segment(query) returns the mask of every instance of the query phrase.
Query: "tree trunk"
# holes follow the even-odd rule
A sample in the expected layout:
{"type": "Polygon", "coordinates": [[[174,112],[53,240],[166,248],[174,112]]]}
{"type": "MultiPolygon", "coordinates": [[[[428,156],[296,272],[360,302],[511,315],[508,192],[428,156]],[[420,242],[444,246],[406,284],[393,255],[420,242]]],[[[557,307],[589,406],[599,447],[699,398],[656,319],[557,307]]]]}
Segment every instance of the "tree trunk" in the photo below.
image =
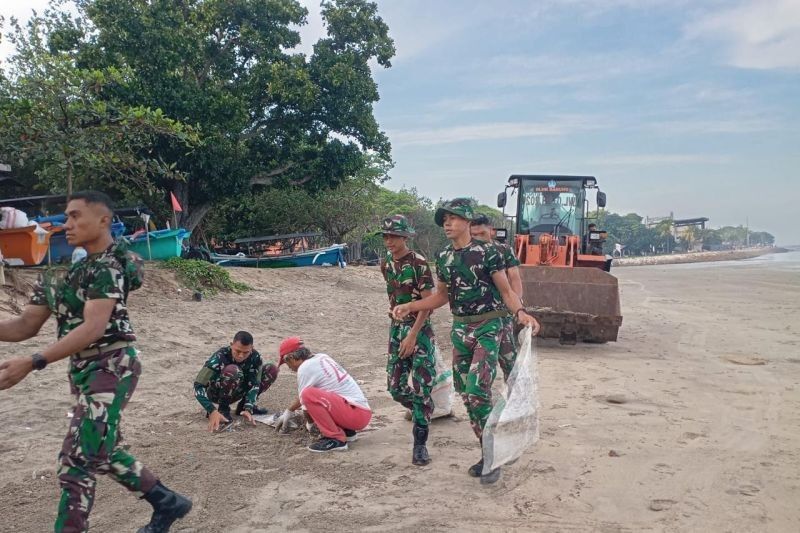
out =
{"type": "Polygon", "coordinates": [[[182,227],[189,231],[193,231],[212,208],[212,204],[208,203],[190,207],[189,188],[188,183],[179,181],[175,183],[174,187],[172,192],[176,197],[183,210],[177,214],[177,222],[179,227],[182,227]]]}
{"type": "Polygon", "coordinates": [[[73,169],[71,161],[67,158],[67,168],[66,183],[67,197],[71,196],[73,191],[73,169]]]}
{"type": "Polygon", "coordinates": [[[180,217],[179,222],[180,226],[189,231],[193,231],[212,208],[212,204],[201,204],[203,205],[193,207],[191,211],[188,211],[185,207],[180,217]]]}

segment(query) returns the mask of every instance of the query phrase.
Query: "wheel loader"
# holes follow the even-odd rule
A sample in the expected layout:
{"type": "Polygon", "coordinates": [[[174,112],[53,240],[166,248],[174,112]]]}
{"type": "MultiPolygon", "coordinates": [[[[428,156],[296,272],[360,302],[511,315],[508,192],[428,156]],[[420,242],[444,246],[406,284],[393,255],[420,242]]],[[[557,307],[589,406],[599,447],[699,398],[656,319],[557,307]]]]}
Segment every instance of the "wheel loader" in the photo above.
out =
{"type": "Polygon", "coordinates": [[[505,190],[498,195],[498,207],[505,208],[510,196],[516,207],[514,217],[515,225],[514,250],[522,265],[523,299],[526,307],[539,321],[542,327],[540,336],[546,338],[558,338],[562,344],[574,344],[578,342],[601,343],[616,340],[622,320],[617,279],[610,274],[611,259],[603,254],[602,245],[607,236],[606,232],[590,228],[589,196],[594,196],[598,209],[606,207],[606,195],[597,188],[597,179],[590,176],[524,175],[511,175],[505,190]]]}

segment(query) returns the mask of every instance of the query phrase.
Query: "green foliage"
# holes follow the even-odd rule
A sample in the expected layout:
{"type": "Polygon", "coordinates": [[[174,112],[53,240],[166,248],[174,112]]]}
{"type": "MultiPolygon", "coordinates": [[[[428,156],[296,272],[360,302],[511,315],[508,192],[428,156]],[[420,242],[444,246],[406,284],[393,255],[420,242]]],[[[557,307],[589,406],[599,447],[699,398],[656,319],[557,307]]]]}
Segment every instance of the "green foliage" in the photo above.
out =
{"type": "MultiPolygon", "coordinates": [[[[609,253],[617,242],[625,245],[625,253],[633,255],[652,254],[667,254],[676,251],[685,251],[693,249],[695,245],[702,244],[703,249],[720,249],[739,248],[748,245],[747,229],[742,226],[737,227],[727,226],[717,229],[689,227],[682,229],[677,238],[673,235],[672,220],[664,220],[649,228],[642,222],[643,218],[635,213],[623,215],[605,211],[591,213],[599,228],[608,231],[608,239],[605,250],[609,253]]],[[[766,232],[750,232],[749,244],[768,246],[774,244],[774,236],[766,232]]]]}
{"type": "Polygon", "coordinates": [[[169,268],[176,271],[179,280],[187,287],[193,290],[212,295],[221,290],[239,294],[246,291],[250,290],[250,286],[232,279],[229,272],[220,266],[199,260],[175,257],[167,260],[164,265],[169,268]]]}
{"type": "Polygon", "coordinates": [[[395,48],[374,3],[363,0],[339,0],[322,2],[322,15],[327,24],[327,35],[318,41],[310,57],[294,50],[301,40],[296,28],[306,22],[307,10],[296,0],[200,0],[186,3],[169,0],[76,0],[78,18],[64,16],[48,34],[50,47],[76,55],[80,68],[95,70],[128,67],[131,81],[103,93],[103,101],[163,110],[164,115],[195,127],[201,143],[190,153],[173,139],[159,139],[152,150],[186,180],[162,176],[157,183],[161,191],[174,191],[183,207],[178,223],[192,230],[217,202],[250,196],[252,187],[278,188],[295,187],[314,192],[333,188],[368,166],[367,153],[390,163],[390,144],[373,116],[373,106],[379,96],[370,68],[371,61],[388,68],[395,48]]]}
{"type": "Polygon", "coordinates": [[[16,54],[11,58],[9,76],[0,78],[0,159],[13,164],[18,175],[28,178],[31,187],[61,193],[80,188],[101,188],[121,196],[140,196],[154,191],[156,178],[180,180],[185,176],[149,149],[158,139],[169,139],[185,149],[199,141],[194,130],[166,117],[162,110],[108,101],[108,92],[128,86],[133,76],[130,69],[111,66],[96,69],[80,68],[71,53],[52,50],[47,42],[70,42],[70,34],[54,31],[63,20],[51,12],[46,17],[34,17],[25,29],[14,23],[9,37],[16,46],[16,54]]]}

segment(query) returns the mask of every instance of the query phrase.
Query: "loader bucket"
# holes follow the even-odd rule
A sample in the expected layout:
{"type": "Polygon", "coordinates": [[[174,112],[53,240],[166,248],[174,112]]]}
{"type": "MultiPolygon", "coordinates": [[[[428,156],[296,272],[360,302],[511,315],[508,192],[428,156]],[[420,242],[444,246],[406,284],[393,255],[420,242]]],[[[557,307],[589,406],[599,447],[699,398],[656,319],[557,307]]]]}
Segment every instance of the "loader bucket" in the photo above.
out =
{"type": "Polygon", "coordinates": [[[558,338],[562,344],[573,344],[580,342],[602,343],[617,340],[618,330],[622,322],[618,286],[618,280],[608,273],[597,268],[585,267],[574,267],[524,266],[520,267],[525,302],[528,310],[535,316],[542,326],[540,336],[544,338],[558,338]]]}

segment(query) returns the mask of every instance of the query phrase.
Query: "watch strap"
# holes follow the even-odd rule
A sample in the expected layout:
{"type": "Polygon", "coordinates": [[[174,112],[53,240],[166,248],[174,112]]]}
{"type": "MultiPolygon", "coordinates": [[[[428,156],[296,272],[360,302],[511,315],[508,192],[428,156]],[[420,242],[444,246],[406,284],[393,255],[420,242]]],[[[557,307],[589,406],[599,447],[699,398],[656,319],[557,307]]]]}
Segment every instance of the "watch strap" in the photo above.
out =
{"type": "Polygon", "coordinates": [[[40,353],[36,353],[31,356],[32,362],[32,366],[34,370],[42,370],[46,367],[48,363],[46,358],[40,353]]]}

